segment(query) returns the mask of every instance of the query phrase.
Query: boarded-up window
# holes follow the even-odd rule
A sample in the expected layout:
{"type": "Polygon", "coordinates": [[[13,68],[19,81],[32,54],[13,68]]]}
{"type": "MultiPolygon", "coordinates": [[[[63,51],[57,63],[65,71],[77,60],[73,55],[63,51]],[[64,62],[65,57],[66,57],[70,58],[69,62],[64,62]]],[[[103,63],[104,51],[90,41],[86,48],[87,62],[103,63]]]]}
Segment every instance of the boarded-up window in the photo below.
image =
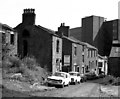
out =
{"type": "Polygon", "coordinates": [[[14,44],[14,34],[11,34],[10,40],[11,44],[14,44]]]}

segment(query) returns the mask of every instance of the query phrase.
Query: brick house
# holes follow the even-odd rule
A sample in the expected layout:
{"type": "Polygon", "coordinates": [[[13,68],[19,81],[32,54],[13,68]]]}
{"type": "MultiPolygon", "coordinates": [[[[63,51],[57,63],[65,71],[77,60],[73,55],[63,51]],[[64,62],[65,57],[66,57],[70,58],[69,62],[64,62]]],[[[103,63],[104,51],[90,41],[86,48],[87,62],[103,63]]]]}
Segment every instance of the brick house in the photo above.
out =
{"type": "Polygon", "coordinates": [[[97,71],[98,73],[97,69],[98,71],[98,49],[95,47],[87,43],[85,43],[86,45],[85,54],[86,52],[86,72],[93,72],[97,71]]]}
{"type": "Polygon", "coordinates": [[[55,32],[49,29],[43,27],[39,25],[35,25],[35,19],[36,13],[35,15],[34,9],[24,9],[24,12],[22,16],[22,23],[21,23],[15,27],[15,31],[16,29],[18,32],[18,52],[21,57],[31,56],[35,57],[35,58],[37,61],[41,66],[41,67],[46,68],[51,72],[54,73],[55,71],[59,71],[61,69],[62,53],[62,40],[59,36],[55,34],[55,32]]]}
{"type": "Polygon", "coordinates": [[[85,67],[85,61],[84,52],[84,48],[85,44],[82,42],[81,42],[73,37],[71,36],[70,35],[69,26],[65,26],[65,25],[63,22],[59,28],[58,26],[58,30],[57,34],[61,36],[63,41],[62,42],[62,67],[63,65],[62,70],[63,71],[67,72],[72,71],[76,71],[81,73],[83,72],[82,68],[85,67]]]}
{"type": "Polygon", "coordinates": [[[0,23],[0,58],[4,58],[6,55],[9,56],[13,55],[17,55],[17,33],[14,29],[9,26],[5,24],[0,23]]]}

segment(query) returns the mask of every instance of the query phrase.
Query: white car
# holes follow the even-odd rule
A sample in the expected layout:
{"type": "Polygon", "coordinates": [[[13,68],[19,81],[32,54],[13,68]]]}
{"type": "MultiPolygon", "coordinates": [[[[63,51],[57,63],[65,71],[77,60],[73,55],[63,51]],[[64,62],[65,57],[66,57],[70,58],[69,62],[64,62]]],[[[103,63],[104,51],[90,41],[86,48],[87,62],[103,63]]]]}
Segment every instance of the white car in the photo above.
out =
{"type": "Polygon", "coordinates": [[[79,72],[77,72],[71,71],[73,72],[69,72],[71,80],[71,84],[75,84],[80,83],[81,79],[79,72]]]}
{"type": "Polygon", "coordinates": [[[71,80],[70,77],[69,73],[63,72],[56,72],[51,76],[47,77],[47,82],[48,86],[51,85],[55,86],[59,86],[64,87],[65,85],[69,85],[71,80]]]}

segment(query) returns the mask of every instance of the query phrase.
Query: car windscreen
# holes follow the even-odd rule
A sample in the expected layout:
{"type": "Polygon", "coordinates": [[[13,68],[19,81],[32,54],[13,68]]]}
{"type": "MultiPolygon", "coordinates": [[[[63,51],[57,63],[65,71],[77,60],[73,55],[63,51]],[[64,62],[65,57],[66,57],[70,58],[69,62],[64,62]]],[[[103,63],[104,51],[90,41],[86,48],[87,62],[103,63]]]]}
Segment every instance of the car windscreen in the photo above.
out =
{"type": "Polygon", "coordinates": [[[75,73],[68,73],[72,76],[77,76],[77,74],[75,73]]]}
{"type": "Polygon", "coordinates": [[[65,77],[65,74],[56,72],[54,75],[54,76],[65,77]]]}

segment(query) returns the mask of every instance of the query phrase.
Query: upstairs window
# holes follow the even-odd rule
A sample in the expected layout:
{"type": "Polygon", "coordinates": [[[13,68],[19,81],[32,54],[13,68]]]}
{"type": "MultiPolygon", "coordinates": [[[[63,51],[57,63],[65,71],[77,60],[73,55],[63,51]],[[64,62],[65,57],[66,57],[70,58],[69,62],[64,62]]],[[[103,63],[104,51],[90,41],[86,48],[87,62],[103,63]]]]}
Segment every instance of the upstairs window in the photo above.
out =
{"type": "Polygon", "coordinates": [[[78,55],[77,54],[77,47],[74,47],[74,56],[78,55]]]}
{"type": "Polygon", "coordinates": [[[93,50],[91,50],[91,57],[93,57],[93,50]]]}
{"type": "Polygon", "coordinates": [[[84,44],[82,47],[82,52],[84,52],[84,44]]]}
{"type": "Polygon", "coordinates": [[[2,44],[5,44],[6,42],[6,37],[5,33],[2,33],[2,44]]]}
{"type": "Polygon", "coordinates": [[[29,31],[25,29],[24,31],[23,29],[22,37],[27,38],[25,37],[30,37],[30,35],[29,31]]]}
{"type": "Polygon", "coordinates": [[[11,34],[10,39],[10,43],[13,44],[14,44],[14,34],[11,34]]]}
{"type": "Polygon", "coordinates": [[[56,51],[58,54],[59,52],[59,42],[60,44],[59,40],[57,40],[56,51]]]}
{"type": "Polygon", "coordinates": [[[82,55],[82,61],[84,64],[84,55],[82,55]]]}

